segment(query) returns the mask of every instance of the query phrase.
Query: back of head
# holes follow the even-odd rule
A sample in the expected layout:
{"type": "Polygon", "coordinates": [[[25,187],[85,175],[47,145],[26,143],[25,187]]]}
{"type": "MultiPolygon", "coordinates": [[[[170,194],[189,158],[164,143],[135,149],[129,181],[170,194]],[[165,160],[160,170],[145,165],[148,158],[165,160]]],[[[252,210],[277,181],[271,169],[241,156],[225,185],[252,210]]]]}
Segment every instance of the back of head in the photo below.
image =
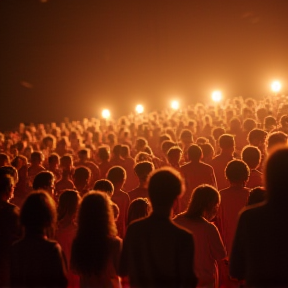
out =
{"type": "Polygon", "coordinates": [[[274,132],[270,134],[267,139],[267,150],[269,153],[269,154],[280,147],[286,146],[287,145],[287,141],[288,137],[287,134],[286,134],[282,132],[274,132]]]}
{"type": "Polygon", "coordinates": [[[108,194],[110,198],[112,196],[114,192],[114,186],[112,182],[107,179],[100,179],[95,182],[93,190],[98,191],[100,191],[108,194]]]}
{"type": "Polygon", "coordinates": [[[141,137],[140,137],[136,139],[135,147],[137,151],[143,151],[148,144],[147,140],[145,138],[141,137]]]}
{"type": "Polygon", "coordinates": [[[124,158],[129,157],[130,155],[130,147],[127,145],[121,145],[121,151],[120,155],[124,158]]]}
{"type": "Polygon", "coordinates": [[[233,160],[229,162],[226,167],[225,172],[226,177],[230,183],[238,183],[238,184],[246,182],[248,179],[250,174],[250,170],[246,163],[244,161],[240,160],[233,160]]]}
{"type": "Polygon", "coordinates": [[[220,195],[218,191],[213,187],[209,185],[200,185],[193,190],[186,214],[187,217],[192,218],[202,217],[204,214],[204,212],[208,212],[210,210],[216,205],[220,203],[220,195]]]}
{"type": "Polygon", "coordinates": [[[149,203],[147,198],[136,198],[130,203],[128,211],[128,217],[127,224],[129,225],[132,221],[140,219],[147,216],[148,215],[149,203]]]}
{"type": "Polygon", "coordinates": [[[243,127],[244,131],[247,131],[248,132],[257,127],[257,124],[255,120],[251,118],[246,118],[248,119],[245,119],[243,123],[243,127]]]}
{"type": "Polygon", "coordinates": [[[43,160],[43,156],[42,152],[36,151],[34,151],[31,155],[31,163],[34,164],[40,164],[43,160]]]}
{"type": "Polygon", "coordinates": [[[33,181],[33,189],[36,190],[42,189],[47,190],[45,189],[49,188],[54,185],[54,176],[52,172],[48,171],[41,171],[43,172],[39,172],[35,177],[33,181]]]}
{"type": "Polygon", "coordinates": [[[282,205],[286,206],[288,202],[288,195],[287,191],[288,183],[288,148],[287,147],[276,150],[268,157],[266,164],[264,172],[264,180],[267,193],[268,201],[277,205],[282,205]]]}
{"type": "Polygon", "coordinates": [[[121,155],[121,146],[122,145],[118,144],[114,146],[113,151],[113,155],[116,157],[120,157],[121,155]]]}
{"type": "Polygon", "coordinates": [[[66,215],[71,216],[76,214],[78,207],[80,203],[81,198],[79,192],[75,190],[66,190],[60,194],[57,211],[58,215],[58,221],[59,221],[65,217],[66,215]]]}
{"type": "Polygon", "coordinates": [[[0,166],[9,165],[10,163],[10,157],[5,153],[0,153],[0,166]]]}
{"type": "Polygon", "coordinates": [[[56,207],[54,201],[49,194],[43,191],[38,191],[30,194],[25,201],[22,207],[20,214],[20,221],[27,231],[35,233],[43,233],[45,228],[53,228],[56,223],[56,207]]]}
{"type": "Polygon", "coordinates": [[[77,153],[80,160],[83,161],[87,160],[88,156],[89,158],[88,151],[87,149],[82,149],[77,152],[79,153],[77,153]]]}
{"type": "Polygon", "coordinates": [[[13,197],[12,191],[13,193],[14,180],[12,176],[8,173],[4,171],[3,170],[0,174],[0,198],[8,200],[13,197]]]}
{"type": "Polygon", "coordinates": [[[104,146],[102,146],[98,148],[98,156],[101,161],[107,161],[109,158],[110,157],[108,147],[104,146]]]}
{"type": "Polygon", "coordinates": [[[18,181],[18,172],[16,168],[10,165],[8,165],[0,167],[0,175],[4,174],[8,174],[9,175],[13,178],[15,186],[18,181]]]}
{"type": "Polygon", "coordinates": [[[61,157],[60,160],[60,164],[62,168],[62,169],[66,170],[70,169],[73,163],[72,156],[70,155],[65,155],[61,157]]]}
{"type": "Polygon", "coordinates": [[[242,151],[241,155],[241,159],[247,164],[250,169],[255,169],[259,166],[261,158],[261,152],[257,147],[253,146],[245,146],[242,151]]]}
{"type": "Polygon", "coordinates": [[[172,147],[173,147],[177,144],[176,143],[170,140],[166,140],[162,142],[161,147],[162,152],[166,155],[168,150],[172,147]]]}
{"type": "Polygon", "coordinates": [[[144,161],[137,163],[134,168],[134,170],[137,176],[140,180],[141,181],[146,181],[148,177],[148,176],[154,169],[154,164],[151,162],[147,161],[144,161]]]}
{"type": "Polygon", "coordinates": [[[191,144],[193,145],[189,146],[188,151],[188,157],[190,161],[195,162],[199,162],[201,160],[202,156],[202,151],[201,147],[196,144],[191,144]]]}
{"type": "Polygon", "coordinates": [[[59,155],[56,153],[52,153],[48,158],[48,163],[51,165],[59,163],[60,159],[59,155]]]}
{"type": "Polygon", "coordinates": [[[257,187],[253,189],[252,188],[249,194],[248,201],[247,200],[247,205],[254,205],[262,202],[266,200],[266,191],[261,187],[257,187]]]}
{"type": "Polygon", "coordinates": [[[225,129],[220,127],[216,127],[218,128],[214,128],[212,131],[212,134],[215,140],[217,141],[220,137],[221,135],[225,134],[225,129]]]}
{"type": "Polygon", "coordinates": [[[267,132],[261,129],[256,128],[252,130],[251,130],[248,135],[248,139],[247,139],[250,145],[257,146],[265,141],[266,135],[267,137],[267,132]]]}
{"type": "Polygon", "coordinates": [[[179,162],[183,153],[181,148],[177,146],[174,146],[169,149],[167,153],[168,160],[170,163],[172,159],[173,162],[174,159],[178,161],[176,162],[179,162]]]}
{"type": "Polygon", "coordinates": [[[164,167],[166,168],[161,168],[152,172],[149,177],[148,182],[148,192],[151,203],[154,210],[161,207],[166,208],[171,208],[176,198],[182,194],[183,190],[183,184],[181,176],[179,172],[174,169],[169,167],[164,167]]]}
{"type": "Polygon", "coordinates": [[[76,168],[74,172],[73,177],[75,183],[84,183],[88,182],[91,177],[91,170],[88,168],[84,166],[80,166],[76,168]]]}
{"type": "Polygon", "coordinates": [[[113,184],[115,189],[115,185],[121,183],[126,180],[126,173],[125,169],[120,166],[114,166],[110,168],[107,173],[107,179],[111,181],[113,184]]]}
{"type": "Polygon", "coordinates": [[[180,140],[184,143],[192,143],[193,141],[193,136],[191,131],[187,129],[183,129],[181,132],[180,136],[180,140]]]}
{"type": "Polygon", "coordinates": [[[219,137],[219,145],[221,149],[225,151],[226,150],[234,149],[235,143],[233,135],[228,134],[224,134],[219,137]]]}

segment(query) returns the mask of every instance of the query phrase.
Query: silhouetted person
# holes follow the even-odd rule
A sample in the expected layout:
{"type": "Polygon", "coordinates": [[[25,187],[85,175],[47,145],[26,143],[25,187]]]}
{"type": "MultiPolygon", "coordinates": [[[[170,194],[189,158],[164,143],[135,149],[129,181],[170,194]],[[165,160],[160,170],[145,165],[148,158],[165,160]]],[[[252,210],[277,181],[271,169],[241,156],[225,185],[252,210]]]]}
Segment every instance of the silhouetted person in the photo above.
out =
{"type": "Polygon", "coordinates": [[[42,164],[44,157],[42,152],[41,152],[36,151],[31,154],[31,163],[28,167],[28,172],[29,186],[32,187],[35,176],[39,173],[46,170],[42,164]]]}
{"type": "Polygon", "coordinates": [[[128,277],[131,287],[196,287],[197,281],[194,271],[194,243],[193,236],[188,232],[173,224],[170,217],[174,201],[181,195],[183,184],[179,173],[175,170],[171,168],[161,168],[160,170],[156,170],[151,174],[148,185],[149,197],[152,205],[153,211],[147,218],[136,221],[129,225],[126,236],[124,240],[120,266],[120,276],[125,277],[124,280],[128,277]]]}
{"type": "Polygon", "coordinates": [[[51,171],[54,175],[55,179],[56,182],[60,180],[61,178],[61,172],[59,168],[60,162],[60,158],[58,154],[54,153],[52,153],[48,158],[48,165],[47,170],[51,171]]]}
{"type": "Polygon", "coordinates": [[[67,287],[66,268],[61,247],[57,242],[47,239],[46,231],[55,227],[57,217],[55,203],[49,194],[40,191],[30,194],[23,205],[20,215],[20,220],[25,230],[25,234],[23,238],[17,242],[13,244],[11,252],[11,273],[10,275],[11,287],[56,287],[67,287]]]}
{"type": "Polygon", "coordinates": [[[99,147],[97,155],[98,155],[98,164],[100,171],[100,179],[101,179],[105,178],[108,171],[111,167],[112,167],[110,163],[110,158],[109,147],[104,146],[100,146],[102,147],[99,147]]]}
{"type": "Polygon", "coordinates": [[[262,187],[255,187],[255,188],[250,190],[249,196],[247,201],[247,205],[254,205],[262,202],[266,200],[267,198],[267,194],[264,188],[262,187]]]}
{"type": "Polygon", "coordinates": [[[230,273],[232,277],[241,280],[245,280],[247,287],[288,287],[288,244],[288,222],[287,211],[288,195],[287,191],[288,183],[288,148],[281,148],[270,155],[268,159],[264,170],[265,188],[267,192],[267,201],[257,205],[244,209],[240,215],[230,260],[230,273]]]}
{"type": "Polygon", "coordinates": [[[149,216],[148,215],[150,211],[150,206],[149,202],[147,198],[138,197],[132,201],[131,202],[128,209],[128,217],[127,226],[133,222],[133,221],[141,219],[147,216],[149,216]]]}
{"type": "Polygon", "coordinates": [[[73,181],[77,191],[80,193],[81,197],[82,197],[87,193],[88,193],[90,189],[90,185],[91,173],[90,169],[84,166],[78,166],[74,171],[73,177],[73,181]]]}

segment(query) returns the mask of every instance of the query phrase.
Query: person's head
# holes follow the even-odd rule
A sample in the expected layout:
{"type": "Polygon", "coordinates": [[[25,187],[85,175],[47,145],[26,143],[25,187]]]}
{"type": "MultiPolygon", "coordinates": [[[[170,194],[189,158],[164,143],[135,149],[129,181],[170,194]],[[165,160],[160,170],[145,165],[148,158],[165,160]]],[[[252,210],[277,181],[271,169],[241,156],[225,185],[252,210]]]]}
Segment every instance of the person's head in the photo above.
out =
{"type": "Polygon", "coordinates": [[[141,161],[143,162],[138,162],[134,167],[134,171],[138,178],[140,182],[141,183],[146,182],[149,174],[154,170],[154,164],[152,162],[146,161],[141,161]]]}
{"type": "Polygon", "coordinates": [[[75,190],[65,190],[60,194],[57,211],[58,217],[58,221],[59,221],[66,217],[70,217],[73,220],[76,216],[76,215],[81,199],[79,192],[75,190]]]}
{"type": "Polygon", "coordinates": [[[282,132],[274,132],[270,134],[269,133],[269,137],[268,135],[266,146],[268,154],[270,154],[279,148],[280,148],[287,145],[287,141],[288,137],[287,134],[286,134],[282,132]]]}
{"type": "Polygon", "coordinates": [[[44,159],[44,156],[42,152],[38,151],[34,151],[33,153],[32,151],[31,158],[31,164],[34,165],[40,165],[44,159]]]}
{"type": "Polygon", "coordinates": [[[121,189],[123,186],[126,180],[126,173],[125,169],[120,166],[114,166],[110,168],[107,173],[107,177],[106,178],[112,182],[115,190],[117,189],[121,189]]]}
{"type": "Polygon", "coordinates": [[[89,182],[91,178],[91,170],[88,168],[84,166],[78,166],[74,171],[73,178],[75,186],[76,185],[87,185],[89,182]]]}
{"type": "Polygon", "coordinates": [[[224,134],[219,137],[219,147],[221,148],[222,152],[227,153],[233,153],[235,148],[235,145],[234,136],[229,134],[224,134]]]}
{"type": "Polygon", "coordinates": [[[148,144],[147,140],[145,138],[141,137],[140,137],[136,139],[135,148],[137,152],[144,151],[145,148],[148,144]]]}
{"type": "Polygon", "coordinates": [[[10,175],[13,179],[14,181],[14,185],[16,185],[19,179],[18,174],[18,172],[16,168],[10,165],[6,165],[8,166],[4,166],[0,167],[0,174],[6,174],[10,175]]]}
{"type": "Polygon", "coordinates": [[[176,143],[170,140],[166,140],[162,142],[161,146],[161,150],[166,157],[167,155],[168,150],[176,145],[176,143]]]}
{"type": "Polygon", "coordinates": [[[202,161],[206,163],[209,163],[213,158],[215,154],[215,151],[212,145],[213,144],[207,143],[200,145],[201,149],[202,149],[203,157],[202,161]]]}
{"type": "Polygon", "coordinates": [[[52,172],[48,171],[40,171],[35,177],[33,181],[33,190],[43,190],[47,192],[52,196],[54,196],[54,182],[55,180],[54,175],[52,172]]]}
{"type": "Polygon", "coordinates": [[[117,157],[121,157],[121,144],[118,144],[114,146],[112,152],[113,152],[113,156],[119,158],[117,157]]]}
{"type": "Polygon", "coordinates": [[[13,177],[8,173],[4,171],[1,171],[0,174],[0,200],[6,202],[10,200],[14,197],[14,187],[15,185],[13,177]]]}
{"type": "Polygon", "coordinates": [[[252,189],[251,188],[247,202],[247,205],[254,205],[262,202],[266,200],[266,192],[264,188],[262,187],[257,187],[252,189]]]}
{"type": "Polygon", "coordinates": [[[149,202],[147,198],[135,198],[130,204],[128,210],[128,217],[127,224],[129,225],[131,222],[142,218],[148,216],[149,210],[149,202]]]}
{"type": "Polygon", "coordinates": [[[57,167],[60,163],[60,158],[58,154],[57,153],[53,153],[48,157],[48,161],[50,169],[53,168],[57,168],[57,167]]]}
{"type": "Polygon", "coordinates": [[[240,122],[239,118],[235,117],[231,119],[230,122],[230,130],[232,134],[239,132],[241,129],[241,120],[240,122]]]}
{"type": "Polygon", "coordinates": [[[255,120],[250,118],[248,118],[244,120],[243,125],[243,130],[247,132],[249,132],[257,127],[257,124],[255,120]]]}
{"type": "Polygon", "coordinates": [[[8,165],[10,165],[10,157],[5,153],[0,153],[0,167],[8,165]]]}
{"type": "Polygon", "coordinates": [[[193,162],[199,162],[203,156],[202,154],[202,150],[201,147],[196,144],[193,144],[189,146],[188,151],[188,159],[193,162]]]}
{"type": "Polygon", "coordinates": [[[67,155],[62,156],[60,159],[60,166],[63,171],[65,170],[66,171],[70,172],[72,168],[73,164],[73,161],[72,156],[67,154],[67,155]]]}
{"type": "Polygon", "coordinates": [[[86,275],[98,275],[103,269],[107,263],[109,252],[109,238],[117,236],[117,231],[112,209],[110,202],[107,196],[100,192],[90,191],[83,198],[80,205],[77,218],[78,226],[76,236],[73,241],[71,252],[71,268],[78,273],[86,275]]]}
{"type": "Polygon", "coordinates": [[[193,190],[189,204],[186,212],[185,215],[190,218],[194,218],[203,217],[210,221],[216,216],[220,203],[220,195],[218,191],[213,187],[209,185],[200,185],[193,190]]]}
{"type": "Polygon", "coordinates": [[[168,167],[164,167],[153,171],[148,178],[148,194],[154,211],[159,210],[165,210],[170,211],[172,207],[175,200],[182,195],[184,186],[183,181],[179,172],[172,168],[168,167]]]}
{"type": "Polygon", "coordinates": [[[27,165],[28,164],[28,160],[27,157],[26,157],[22,155],[19,155],[15,157],[14,158],[11,162],[11,165],[17,169],[17,170],[22,169],[20,168],[24,165],[27,165]]]}
{"type": "Polygon", "coordinates": [[[79,159],[79,160],[84,162],[84,161],[88,160],[89,156],[90,158],[88,151],[88,149],[83,149],[79,150],[77,154],[79,159]]]}
{"type": "Polygon", "coordinates": [[[106,146],[102,146],[98,148],[98,158],[99,158],[101,162],[106,161],[108,161],[110,157],[109,148],[106,146]]]}
{"type": "Polygon", "coordinates": [[[261,129],[256,128],[252,130],[248,133],[248,137],[247,139],[250,145],[258,147],[260,149],[262,148],[265,142],[265,140],[267,136],[267,132],[261,129]]]}
{"type": "Polygon", "coordinates": [[[187,129],[183,129],[180,134],[180,138],[181,142],[185,145],[193,143],[193,136],[191,131],[187,129]]]}
{"type": "Polygon", "coordinates": [[[98,191],[104,192],[105,193],[111,198],[113,196],[114,190],[114,186],[112,182],[110,180],[106,179],[100,179],[95,182],[93,190],[98,191]]]}
{"type": "Polygon", "coordinates": [[[242,151],[241,155],[241,159],[247,164],[250,169],[257,169],[258,165],[259,166],[261,158],[261,152],[257,147],[253,146],[245,146],[242,151]]]}
{"type": "Polygon", "coordinates": [[[135,162],[138,163],[143,161],[147,161],[152,162],[152,158],[151,154],[150,154],[146,152],[139,152],[135,157],[135,162]]]}
{"type": "Polygon", "coordinates": [[[120,155],[124,158],[130,157],[130,147],[127,145],[121,145],[121,151],[120,155]]]}
{"type": "Polygon", "coordinates": [[[215,141],[219,141],[217,140],[219,139],[221,135],[225,134],[225,129],[220,127],[217,127],[213,129],[212,131],[213,139],[214,137],[215,141]]]}
{"type": "Polygon", "coordinates": [[[285,130],[287,130],[288,128],[288,115],[286,114],[285,114],[281,116],[280,121],[281,127],[285,130]]]}
{"type": "Polygon", "coordinates": [[[20,221],[26,232],[37,233],[41,233],[39,234],[45,233],[45,229],[51,228],[55,228],[56,220],[57,219],[56,206],[54,201],[50,195],[47,192],[39,190],[30,194],[26,199],[22,207],[20,214],[20,221]]]}
{"type": "Polygon", "coordinates": [[[269,132],[274,129],[277,125],[277,121],[276,120],[273,116],[269,115],[270,116],[265,117],[264,122],[264,129],[269,132]]]}
{"type": "Polygon", "coordinates": [[[177,146],[173,146],[175,147],[172,147],[168,150],[167,155],[168,162],[173,166],[174,165],[178,165],[182,156],[183,153],[181,148],[177,146]]]}
{"type": "Polygon", "coordinates": [[[209,142],[209,140],[205,137],[201,137],[203,136],[197,138],[195,143],[198,145],[202,145],[209,142]]]}
{"type": "Polygon", "coordinates": [[[244,161],[240,160],[231,160],[227,165],[225,171],[225,175],[230,184],[241,184],[245,185],[250,175],[250,170],[248,166],[244,161]]]}
{"type": "Polygon", "coordinates": [[[268,201],[279,206],[284,205],[286,211],[286,206],[288,202],[288,195],[287,191],[288,183],[288,147],[282,147],[270,154],[267,160],[264,170],[264,180],[265,186],[267,193],[268,201]]]}

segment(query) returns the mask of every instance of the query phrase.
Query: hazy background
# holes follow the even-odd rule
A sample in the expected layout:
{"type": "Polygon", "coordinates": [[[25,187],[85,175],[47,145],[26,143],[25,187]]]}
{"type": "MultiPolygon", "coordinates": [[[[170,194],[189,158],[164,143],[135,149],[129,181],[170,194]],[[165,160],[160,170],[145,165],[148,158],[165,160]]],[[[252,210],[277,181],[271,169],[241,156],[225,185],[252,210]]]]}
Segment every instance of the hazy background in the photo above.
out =
{"type": "Polygon", "coordinates": [[[85,117],[99,116],[102,108],[109,108],[117,117],[134,110],[136,104],[143,103],[148,110],[165,107],[173,96],[178,95],[184,104],[199,101],[208,101],[212,89],[221,89],[226,96],[254,96],[258,98],[268,93],[270,81],[277,78],[282,81],[284,91],[287,91],[288,67],[288,0],[282,0],[140,0],[97,0],[0,0],[0,108],[0,130],[14,127],[19,122],[41,122],[60,121],[66,116],[73,120],[79,120],[85,117]]]}

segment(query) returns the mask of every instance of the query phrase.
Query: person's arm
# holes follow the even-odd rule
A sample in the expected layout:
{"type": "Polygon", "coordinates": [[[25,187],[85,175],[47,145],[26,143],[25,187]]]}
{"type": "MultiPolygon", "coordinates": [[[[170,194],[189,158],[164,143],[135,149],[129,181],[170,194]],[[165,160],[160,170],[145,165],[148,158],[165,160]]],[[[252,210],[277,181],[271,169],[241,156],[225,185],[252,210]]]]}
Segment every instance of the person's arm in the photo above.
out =
{"type": "Polygon", "coordinates": [[[229,261],[229,269],[230,275],[231,277],[239,280],[243,280],[245,279],[246,269],[245,265],[246,261],[245,256],[246,253],[245,248],[246,243],[245,242],[245,210],[240,216],[238,223],[237,229],[235,235],[233,244],[231,254],[229,261]]]}
{"type": "Polygon", "coordinates": [[[211,224],[209,234],[209,241],[210,251],[212,256],[214,260],[218,261],[223,259],[227,257],[227,253],[221,237],[219,232],[217,228],[214,224],[211,224]]]}
{"type": "Polygon", "coordinates": [[[185,237],[183,237],[183,242],[179,243],[179,268],[181,284],[179,286],[187,288],[193,288],[197,286],[197,284],[198,280],[194,271],[194,259],[195,255],[194,248],[194,240],[192,235],[190,234],[185,234],[185,237]]]}

